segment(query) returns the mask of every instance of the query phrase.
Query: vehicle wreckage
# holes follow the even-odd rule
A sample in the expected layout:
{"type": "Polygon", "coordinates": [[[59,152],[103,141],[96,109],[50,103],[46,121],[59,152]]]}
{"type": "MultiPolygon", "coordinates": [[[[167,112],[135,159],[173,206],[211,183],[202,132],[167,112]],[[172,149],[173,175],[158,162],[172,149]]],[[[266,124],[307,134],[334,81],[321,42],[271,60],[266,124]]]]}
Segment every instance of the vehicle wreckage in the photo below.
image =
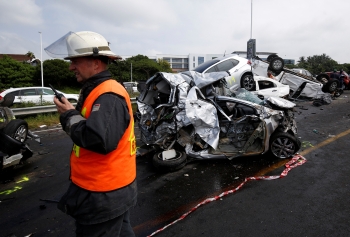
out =
{"type": "Polygon", "coordinates": [[[27,122],[21,119],[16,119],[12,111],[9,107],[12,105],[15,98],[13,95],[6,95],[0,102],[0,170],[5,168],[12,167],[21,163],[31,157],[32,157],[33,153],[29,146],[25,142],[28,137],[40,143],[40,137],[28,130],[28,126],[27,122]]]}
{"type": "Polygon", "coordinates": [[[270,151],[271,155],[278,158],[290,158],[300,149],[300,142],[297,136],[297,127],[294,117],[293,109],[295,104],[287,100],[276,97],[269,97],[262,100],[252,93],[242,88],[227,88],[225,77],[229,75],[225,72],[218,72],[203,74],[191,71],[176,74],[159,72],[145,82],[145,86],[137,100],[138,109],[136,115],[141,135],[141,139],[144,144],[138,151],[138,157],[143,155],[150,151],[154,152],[153,163],[158,170],[167,171],[172,171],[180,169],[186,165],[187,157],[198,159],[232,159],[237,157],[263,154],[270,151]]]}
{"type": "Polygon", "coordinates": [[[301,74],[286,67],[284,67],[284,60],[276,55],[271,55],[267,58],[267,62],[263,60],[258,57],[252,58],[252,70],[254,75],[262,76],[266,76],[269,70],[275,75],[275,79],[281,83],[290,86],[290,93],[289,99],[293,100],[298,98],[315,99],[322,99],[327,104],[331,103],[331,96],[337,97],[341,95],[338,90],[338,81],[330,78],[327,74],[323,73],[319,74],[316,78],[302,74],[301,74]]]}

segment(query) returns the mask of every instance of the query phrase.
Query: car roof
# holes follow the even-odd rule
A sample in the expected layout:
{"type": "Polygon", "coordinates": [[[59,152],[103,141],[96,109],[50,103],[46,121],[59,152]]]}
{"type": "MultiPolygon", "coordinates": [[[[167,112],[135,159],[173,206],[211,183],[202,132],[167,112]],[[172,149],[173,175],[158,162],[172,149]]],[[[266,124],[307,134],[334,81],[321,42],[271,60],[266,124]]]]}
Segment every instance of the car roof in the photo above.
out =
{"type": "Polygon", "coordinates": [[[201,73],[208,68],[213,65],[221,61],[224,61],[228,59],[236,59],[242,61],[240,60],[245,60],[249,61],[247,59],[234,54],[233,56],[231,53],[231,55],[215,58],[204,62],[192,70],[195,71],[196,71],[201,73]]]}
{"type": "MultiPolygon", "coordinates": [[[[23,87],[11,88],[3,90],[0,94],[7,93],[19,90],[28,89],[46,89],[53,90],[49,87],[44,87],[39,86],[35,87],[23,87]]],[[[62,93],[64,93],[58,90],[56,90],[62,93]]]]}

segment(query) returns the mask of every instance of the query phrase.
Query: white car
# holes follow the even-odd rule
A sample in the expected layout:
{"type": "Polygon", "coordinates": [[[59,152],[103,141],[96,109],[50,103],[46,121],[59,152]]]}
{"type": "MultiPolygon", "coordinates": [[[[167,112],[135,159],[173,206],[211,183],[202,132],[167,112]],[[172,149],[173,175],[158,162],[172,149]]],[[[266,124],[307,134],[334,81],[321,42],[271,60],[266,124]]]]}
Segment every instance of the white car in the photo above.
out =
{"type": "MultiPolygon", "coordinates": [[[[24,103],[29,102],[37,104],[48,103],[53,103],[54,95],[55,97],[54,93],[51,88],[47,87],[23,87],[19,88],[12,88],[5,90],[0,93],[0,100],[7,94],[11,94],[15,96],[14,104],[15,103],[24,103]]],[[[77,94],[66,94],[62,92],[57,90],[57,92],[61,93],[72,103],[76,103],[78,100],[79,95],[77,94]]]]}
{"type": "Polygon", "coordinates": [[[254,76],[255,86],[251,90],[252,93],[257,95],[261,98],[265,98],[273,96],[274,97],[285,97],[289,96],[290,90],[290,89],[289,85],[286,85],[279,82],[275,79],[273,79],[261,76],[254,76]]]}
{"type": "Polygon", "coordinates": [[[126,90],[132,92],[138,92],[137,88],[137,84],[139,83],[136,82],[123,82],[123,84],[126,90]]]}
{"type": "Polygon", "coordinates": [[[205,62],[201,64],[192,70],[201,73],[220,72],[224,71],[229,72],[230,76],[226,77],[227,84],[229,88],[235,85],[238,85],[243,88],[250,91],[253,86],[254,88],[254,84],[253,74],[251,68],[251,63],[248,59],[235,55],[231,55],[223,57],[217,58],[205,62]]]}

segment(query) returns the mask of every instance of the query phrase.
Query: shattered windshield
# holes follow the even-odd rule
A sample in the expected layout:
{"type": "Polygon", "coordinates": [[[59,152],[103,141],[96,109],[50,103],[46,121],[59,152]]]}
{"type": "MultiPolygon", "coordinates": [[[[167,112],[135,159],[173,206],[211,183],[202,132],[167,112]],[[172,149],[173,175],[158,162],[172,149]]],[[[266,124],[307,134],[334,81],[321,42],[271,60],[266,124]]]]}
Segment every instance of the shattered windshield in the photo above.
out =
{"type": "Polygon", "coordinates": [[[264,101],[262,100],[256,95],[250,92],[243,88],[239,88],[236,92],[235,90],[235,96],[236,98],[252,102],[257,104],[262,105],[264,104],[264,101]]]}

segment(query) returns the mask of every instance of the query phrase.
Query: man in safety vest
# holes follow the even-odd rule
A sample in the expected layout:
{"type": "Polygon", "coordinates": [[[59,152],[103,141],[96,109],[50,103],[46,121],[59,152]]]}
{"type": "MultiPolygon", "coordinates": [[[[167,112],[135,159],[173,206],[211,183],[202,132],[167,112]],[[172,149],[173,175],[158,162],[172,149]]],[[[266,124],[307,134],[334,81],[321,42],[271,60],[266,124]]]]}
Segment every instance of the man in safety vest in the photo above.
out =
{"type": "Polygon", "coordinates": [[[124,87],[119,83],[111,78],[111,73],[106,69],[110,60],[120,59],[121,58],[112,52],[106,39],[102,36],[94,32],[85,31],[76,33],[70,32],[44,50],[51,56],[62,56],[71,61],[69,70],[74,72],[78,82],[83,84],[79,99],[76,108],[63,97],[59,100],[56,96],[54,102],[60,115],[60,120],[63,129],[71,138],[74,143],[70,158],[70,186],[57,205],[59,209],[76,219],[76,236],[135,236],[129,220],[129,209],[136,204],[137,195],[136,174],[136,143],[134,133],[134,122],[130,98],[124,87]],[[63,48],[67,52],[62,52],[63,48]]]}

